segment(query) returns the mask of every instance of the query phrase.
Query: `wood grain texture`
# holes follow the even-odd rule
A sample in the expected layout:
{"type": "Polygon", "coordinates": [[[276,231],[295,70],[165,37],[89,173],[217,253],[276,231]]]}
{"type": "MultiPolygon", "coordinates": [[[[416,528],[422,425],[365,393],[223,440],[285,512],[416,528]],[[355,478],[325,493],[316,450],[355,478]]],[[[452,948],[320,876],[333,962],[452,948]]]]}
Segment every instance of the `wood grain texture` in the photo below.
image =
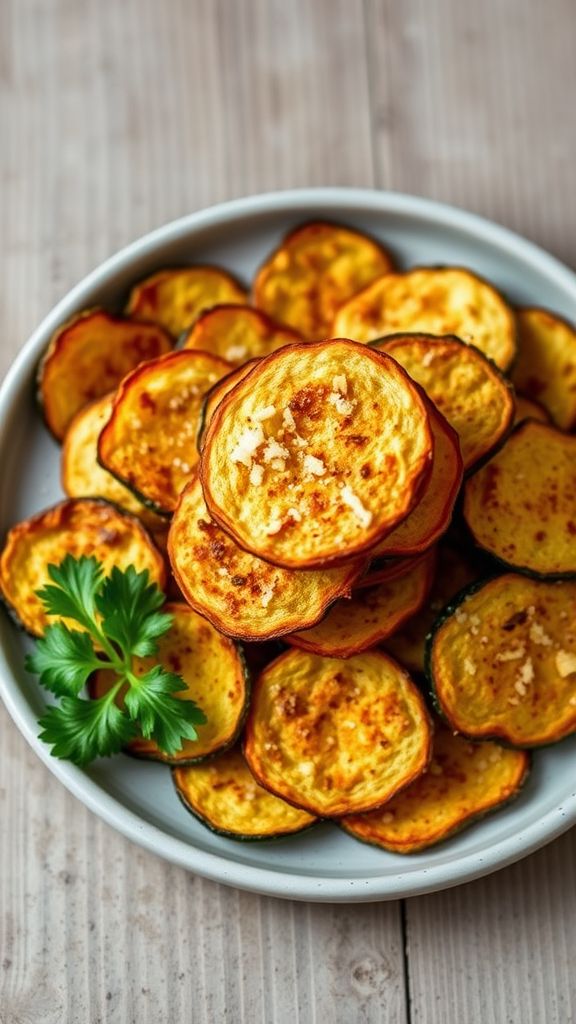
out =
{"type": "MultiPolygon", "coordinates": [[[[290,0],[4,0],[0,5],[0,374],[5,369],[39,319],[72,284],[114,250],[156,225],[212,202],[259,190],[318,184],[380,185],[442,198],[492,216],[532,237],[567,260],[576,263],[576,200],[572,184],[576,145],[573,114],[575,21],[572,0],[490,0],[476,6],[452,0],[290,0]]],[[[1,709],[0,721],[0,1024],[218,1023],[350,1022],[496,1024],[568,1024],[576,1006],[573,952],[575,944],[576,834],[572,833],[523,863],[492,878],[443,894],[407,901],[406,910],[408,976],[405,980],[400,908],[397,904],[335,908],[285,903],[228,890],[160,862],[115,834],[74,800],[37,760],[1,709]]]]}

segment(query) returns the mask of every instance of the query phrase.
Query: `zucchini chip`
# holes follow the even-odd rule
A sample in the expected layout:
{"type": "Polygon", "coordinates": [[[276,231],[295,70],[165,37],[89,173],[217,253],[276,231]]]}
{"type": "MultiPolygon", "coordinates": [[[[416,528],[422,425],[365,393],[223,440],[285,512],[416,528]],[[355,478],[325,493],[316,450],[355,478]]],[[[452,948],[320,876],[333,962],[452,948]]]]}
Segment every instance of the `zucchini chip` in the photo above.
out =
{"type": "Polygon", "coordinates": [[[172,349],[172,341],[160,327],[150,324],[139,324],[111,315],[99,308],[82,312],[71,319],[56,331],[51,340],[40,366],[38,384],[39,396],[47,426],[58,441],[63,438],[74,415],[93,400],[115,389],[123,377],[144,361],[158,357],[172,349]]]}
{"type": "Polygon", "coordinates": [[[388,253],[376,242],[360,232],[338,225],[321,222],[312,222],[293,230],[260,269],[255,279],[253,291],[255,305],[264,310],[277,321],[295,328],[310,342],[328,338],[336,310],[348,299],[374,280],[392,269],[392,262],[388,253]]]}
{"type": "Polygon", "coordinates": [[[286,568],[312,569],[340,563],[370,549],[405,518],[413,508],[431,468],[433,443],[424,399],[402,369],[392,358],[343,338],[325,342],[288,346],[260,361],[218,405],[206,433],[201,460],[201,477],[207,505],[212,516],[239,544],[259,557],[286,568]]]}
{"type": "Polygon", "coordinates": [[[186,487],[173,518],[169,536],[169,555],[174,575],[188,603],[226,635],[245,640],[264,640],[281,636],[301,627],[315,624],[337,598],[350,594],[351,587],[366,566],[365,558],[325,571],[299,572],[278,568],[242,550],[211,518],[207,510],[199,481],[195,480],[186,487]]]}
{"type": "Polygon", "coordinates": [[[538,308],[518,309],[517,316],[519,335],[519,353],[512,372],[512,379],[515,386],[530,398],[539,401],[549,412],[556,426],[568,432],[576,427],[576,330],[572,325],[557,315],[538,308]]]}
{"type": "Polygon", "coordinates": [[[140,522],[104,500],[79,498],[66,500],[19,523],[10,530],[0,556],[0,592],[17,621],[32,635],[41,636],[49,622],[59,621],[57,616],[47,616],[42,603],[36,592],[49,582],[48,564],[59,565],[67,554],[75,556],[95,556],[108,573],[115,565],[123,571],[131,564],[139,571],[148,569],[151,581],[164,590],[166,583],[166,571],[163,557],[140,522]]]}
{"type": "MultiPolygon", "coordinates": [[[[139,737],[129,741],[125,750],[136,757],[172,764],[193,764],[229,747],[236,741],[243,724],[248,705],[249,689],[245,663],[238,646],[215,630],[212,626],[184,603],[171,603],[163,608],[174,617],[170,631],[158,640],[158,654],[153,657],[134,659],[134,674],[139,677],[159,663],[168,671],[180,675],[188,688],[173,695],[181,699],[194,700],[206,715],[206,723],[197,726],[198,740],[183,740],[181,751],[171,756],[161,751],[153,740],[139,737]]],[[[92,677],[89,687],[91,697],[96,698],[103,696],[114,682],[115,676],[107,670],[101,670],[92,677]]]]}
{"type": "Polygon", "coordinates": [[[516,354],[516,326],[513,312],[493,286],[466,269],[453,267],[427,268],[412,269],[406,273],[388,274],[376,281],[345,304],[337,313],[332,328],[332,333],[367,343],[386,335],[411,332],[439,335],[455,335],[479,349],[505,371],[510,366],[516,354]]]}
{"type": "Polygon", "coordinates": [[[245,305],[235,305],[229,304],[216,307],[203,313],[185,335],[183,348],[206,351],[225,359],[231,366],[240,367],[250,359],[263,357],[288,344],[293,344],[303,340],[298,332],[276,323],[262,311],[245,305]]]}
{"type": "Polygon", "coordinates": [[[495,742],[473,743],[457,735],[442,724],[435,727],[432,761],[426,772],[382,808],[365,814],[344,818],[341,823],[344,830],[355,838],[395,853],[408,854],[417,852],[443,841],[469,826],[482,817],[508,803],[519,794],[529,770],[529,756],[525,751],[508,749],[495,742]]]}
{"type": "Polygon", "coordinates": [[[404,670],[381,651],[365,652],[347,660],[328,659],[292,649],[270,664],[256,681],[246,730],[245,754],[250,770],[265,788],[298,807],[323,817],[338,817],[378,807],[424,772],[430,757],[432,741],[431,723],[421,694],[404,670]]]}
{"type": "Polygon", "coordinates": [[[526,397],[526,396],[516,392],[515,397],[515,409],[514,426],[526,419],[535,419],[541,422],[550,423],[551,419],[547,411],[538,401],[526,397]]]}
{"type": "Polygon", "coordinates": [[[61,466],[62,489],[68,497],[93,497],[102,498],[139,517],[147,528],[156,533],[165,528],[166,520],[151,511],[125,486],[98,464],[97,456],[99,435],[110,417],[113,405],[114,392],[94,401],[76,414],[65,435],[62,451],[61,466]]]}
{"type": "Polygon", "coordinates": [[[463,467],[458,436],[432,402],[428,402],[428,411],[434,446],[432,470],[423,490],[420,500],[408,517],[371,552],[374,558],[415,555],[429,549],[446,531],[450,524],[455,503],[462,483],[463,467]]]}
{"type": "Polygon", "coordinates": [[[181,767],[173,769],[172,776],[177,794],[187,809],[212,831],[231,839],[244,840],[258,840],[279,838],[296,833],[308,828],[317,821],[315,817],[286,803],[260,786],[253,777],[240,750],[236,749],[219,756],[205,765],[188,768],[181,767]]]}
{"type": "Polygon", "coordinates": [[[248,301],[247,293],[229,273],[219,268],[210,266],[193,266],[183,268],[162,270],[138,283],[131,291],[125,313],[133,320],[157,323],[176,338],[193,324],[204,311],[217,305],[228,303],[243,304],[248,301]]]}
{"type": "Polygon", "coordinates": [[[203,446],[205,434],[214,412],[217,407],[223,399],[253,368],[260,361],[255,357],[233,370],[214,384],[206,393],[203,399],[200,415],[197,442],[198,451],[201,452],[203,446]]]}
{"type": "Polygon", "coordinates": [[[425,647],[426,637],[439,613],[458,592],[479,579],[482,574],[476,560],[467,552],[449,542],[443,541],[439,546],[435,576],[429,596],[421,610],[385,641],[384,648],[410,672],[420,674],[424,673],[425,661],[425,647]]]}
{"type": "Polygon", "coordinates": [[[338,601],[319,624],[303,632],[295,633],[285,638],[290,645],[323,656],[339,658],[348,658],[378,644],[391,635],[408,619],[420,609],[426,598],[431,586],[434,572],[435,559],[434,554],[420,560],[405,573],[381,583],[356,590],[351,599],[338,601]]]}
{"type": "Polygon", "coordinates": [[[440,337],[407,334],[380,339],[373,347],[386,352],[400,363],[411,377],[421,385],[426,393],[458,434],[464,466],[467,470],[481,458],[486,457],[504,438],[512,425],[515,407],[512,388],[497,368],[477,349],[452,336],[440,337]]]}
{"type": "Polygon", "coordinates": [[[428,639],[427,671],[439,709],[454,730],[472,738],[499,737],[512,745],[527,747],[553,743],[576,731],[576,582],[550,583],[508,573],[464,591],[441,615],[428,639]]]}
{"type": "Polygon", "coordinates": [[[576,575],[576,439],[548,425],[532,420],[526,420],[517,426],[502,449],[467,481],[464,493],[464,517],[476,543],[506,565],[538,576],[560,578],[576,575]]]}
{"type": "Polygon", "coordinates": [[[123,381],[115,398],[112,414],[99,438],[98,457],[100,464],[134,492],[142,501],[161,514],[168,515],[174,510],[181,492],[192,476],[199,457],[196,446],[203,396],[216,381],[226,374],[229,368],[224,360],[204,352],[177,351],[150,362],[136,370],[123,381]]]}

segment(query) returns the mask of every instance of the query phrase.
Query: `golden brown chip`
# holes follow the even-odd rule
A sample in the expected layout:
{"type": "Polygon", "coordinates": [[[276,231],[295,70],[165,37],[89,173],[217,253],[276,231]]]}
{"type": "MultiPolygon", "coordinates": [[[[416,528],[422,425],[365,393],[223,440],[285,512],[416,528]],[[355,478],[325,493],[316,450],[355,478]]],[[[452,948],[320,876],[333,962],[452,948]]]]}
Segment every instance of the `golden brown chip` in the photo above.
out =
{"type": "Polygon", "coordinates": [[[336,315],[332,328],[332,334],[345,336],[366,343],[391,334],[412,332],[439,335],[454,335],[479,349],[505,371],[510,365],[516,353],[516,327],[513,313],[497,291],[489,284],[468,270],[455,267],[439,268],[417,268],[402,274],[387,274],[346,303],[336,315]]]}
{"type": "Polygon", "coordinates": [[[516,746],[529,747],[555,742],[576,731],[576,582],[549,583],[514,574],[507,574],[473,587],[444,612],[434,627],[427,656],[427,669],[440,710],[453,729],[473,738],[498,737],[516,746]]]}
{"type": "Polygon", "coordinates": [[[413,507],[431,467],[432,441],[425,404],[417,388],[395,361],[371,349],[342,339],[283,348],[260,362],[217,406],[205,437],[201,462],[201,478],[206,502],[213,518],[243,547],[260,557],[287,568],[317,568],[342,562],[365,552],[403,520],[413,507]]]}
{"type": "Polygon", "coordinates": [[[230,366],[223,360],[204,352],[179,351],[149,362],[125,378],[115,397],[112,414],[99,438],[98,459],[103,466],[159,513],[168,514],[174,510],[181,492],[192,477],[198,460],[196,442],[199,426],[203,397],[213,384],[228,372],[230,366]]]}
{"type": "Polygon", "coordinates": [[[509,566],[539,575],[558,577],[576,575],[576,437],[569,436],[551,426],[532,420],[527,420],[516,427],[502,449],[467,481],[464,493],[464,516],[476,543],[509,566]]]}
{"type": "Polygon", "coordinates": [[[302,831],[315,823],[316,818],[306,812],[293,807],[264,789],[255,781],[239,749],[235,749],[219,756],[205,765],[174,769],[172,774],[177,793],[184,804],[200,821],[213,831],[232,839],[253,840],[277,838],[302,831]]]}
{"type": "MultiPolygon", "coordinates": [[[[10,610],[27,631],[37,636],[42,635],[48,623],[58,620],[56,616],[47,616],[37,591],[49,582],[48,565],[61,565],[66,555],[95,557],[102,564],[105,575],[115,566],[124,571],[132,564],[139,571],[148,570],[151,581],[164,590],[167,572],[162,556],[139,521],[105,501],[79,498],[66,500],[19,523],[10,530],[0,557],[0,591],[10,610]]],[[[71,627],[79,629],[74,622],[71,627]]]]}
{"type": "Polygon", "coordinates": [[[435,558],[433,553],[417,561],[415,565],[403,574],[372,586],[357,589],[350,599],[340,599],[328,612],[324,619],[311,629],[291,634],[285,639],[292,646],[328,657],[348,658],[380,643],[395,632],[402,624],[419,610],[425,600],[431,585],[435,566],[435,558]]]}
{"type": "Polygon", "coordinates": [[[336,311],[345,301],[376,278],[392,269],[392,262],[388,253],[377,243],[362,233],[334,224],[314,222],[293,230],[260,269],[254,283],[254,300],[256,305],[278,321],[294,328],[310,341],[321,340],[329,336],[336,311]]]}
{"type": "Polygon", "coordinates": [[[368,813],[344,818],[341,823],[345,831],[360,840],[397,853],[410,854],[439,843],[470,825],[488,813],[501,807],[519,794],[529,769],[529,757],[525,751],[512,750],[494,742],[475,743],[457,735],[439,723],[435,728],[432,760],[426,772],[382,808],[368,813]]]}
{"type": "Polygon", "coordinates": [[[172,343],[168,335],[158,326],[149,324],[135,324],[131,321],[115,317],[99,308],[80,312],[58,329],[52,337],[39,371],[39,395],[47,425],[57,439],[62,439],[74,415],[93,400],[110,392],[118,385],[124,376],[144,361],[161,355],[171,349],[172,343]]]}
{"type": "Polygon", "coordinates": [[[434,444],[433,466],[419,501],[408,517],[372,551],[373,558],[415,555],[431,547],[448,529],[462,480],[463,466],[458,436],[432,402],[428,402],[428,413],[434,444]]]}
{"type": "MultiPolygon", "coordinates": [[[[140,737],[130,740],[125,749],[134,756],[171,764],[191,764],[226,749],[234,743],[242,726],[248,702],[248,682],[244,661],[237,645],[222,635],[200,616],[185,604],[172,602],[162,609],[173,616],[173,623],[169,630],[158,642],[158,654],[152,657],[134,659],[133,672],[138,678],[159,663],[169,672],[179,674],[187,688],[174,694],[178,699],[192,700],[204,711],[207,721],[195,727],[199,737],[194,741],[183,739],[181,750],[170,756],[159,749],[153,740],[140,737]]],[[[90,697],[97,698],[103,696],[117,679],[109,670],[101,670],[92,677],[90,684],[90,697]]],[[[119,703],[122,704],[123,691],[119,691],[119,703]]]]}
{"type": "Polygon", "coordinates": [[[250,770],[264,787],[289,802],[319,816],[336,817],[380,806],[424,771],[430,758],[432,736],[429,717],[418,689],[400,667],[380,651],[365,652],[347,660],[329,659],[292,649],[270,664],[256,681],[246,731],[245,754],[250,770]]]}
{"type": "Polygon", "coordinates": [[[212,307],[225,303],[243,304],[248,301],[247,294],[240,284],[227,272],[219,268],[210,266],[192,266],[183,268],[162,270],[138,283],[131,291],[125,313],[134,320],[157,323],[176,338],[193,324],[203,312],[212,307]]]}
{"type": "Polygon", "coordinates": [[[413,379],[418,382],[458,435],[465,470],[484,457],[498,445],[511,427],[515,409],[512,389],[498,369],[475,348],[454,337],[437,337],[409,334],[385,338],[375,344],[375,348],[386,352],[399,362],[413,379]]]}
{"type": "Polygon", "coordinates": [[[512,372],[512,379],[516,387],[528,397],[541,403],[549,412],[555,424],[563,430],[572,430],[576,425],[576,330],[571,324],[557,315],[539,308],[518,309],[517,316],[519,331],[519,353],[512,372]]]}
{"type": "Polygon", "coordinates": [[[331,603],[346,594],[366,566],[366,559],[361,559],[333,569],[303,572],[278,568],[242,550],[211,518],[206,507],[199,480],[190,483],[183,493],[173,518],[169,538],[169,554],[174,574],[189,604],[227,635],[246,640],[262,640],[274,638],[317,622],[331,603]]]}
{"type": "Polygon", "coordinates": [[[165,527],[166,521],[146,507],[133,493],[110,473],[101,467],[97,461],[98,439],[111,414],[114,397],[112,393],[94,401],[77,413],[67,430],[62,449],[61,470],[62,489],[70,497],[93,497],[104,498],[130,513],[139,517],[147,528],[156,533],[165,527]]]}
{"type": "Polygon", "coordinates": [[[245,305],[233,305],[229,304],[215,307],[203,313],[186,334],[183,348],[206,351],[223,358],[234,367],[240,367],[253,358],[260,358],[288,344],[293,344],[303,340],[298,332],[276,323],[262,311],[245,305]]]}

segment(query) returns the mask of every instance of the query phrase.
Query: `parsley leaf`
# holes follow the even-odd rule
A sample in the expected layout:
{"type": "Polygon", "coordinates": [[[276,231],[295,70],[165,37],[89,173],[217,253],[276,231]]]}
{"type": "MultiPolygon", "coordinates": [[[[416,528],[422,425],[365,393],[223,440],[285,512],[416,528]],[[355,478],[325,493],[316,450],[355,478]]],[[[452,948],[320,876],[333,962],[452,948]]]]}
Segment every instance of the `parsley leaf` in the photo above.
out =
{"type": "Polygon", "coordinates": [[[87,633],[69,629],[64,623],[55,623],[46,630],[45,636],[37,641],[35,653],[27,657],[25,664],[28,671],[39,675],[41,684],[56,695],[64,695],[77,696],[91,674],[102,666],[95,652],[91,638],[87,633]]]}
{"type": "Polygon", "coordinates": [[[58,758],[71,760],[78,765],[83,765],[100,756],[109,756],[120,751],[124,744],[137,733],[136,726],[107,695],[95,700],[87,700],[74,697],[63,697],[59,707],[49,707],[39,721],[42,731],[39,735],[41,739],[52,746],[52,755],[58,758]]]}
{"type": "Polygon", "coordinates": [[[49,565],[48,571],[51,582],[38,592],[49,614],[75,621],[82,627],[82,631],[72,629],[63,621],[52,622],[37,642],[35,652],[26,659],[26,668],[39,676],[42,685],[60,699],[60,705],[48,707],[39,723],[42,729],[40,738],[53,746],[53,755],[84,765],[95,757],[116,754],[130,738],[139,734],[154,741],[162,751],[170,755],[181,749],[182,741],[197,739],[195,726],[207,720],[194,701],[178,699],[174,694],[187,690],[185,680],[156,663],[139,675],[135,659],[154,657],[158,650],[158,641],[172,626],[173,616],[163,611],[164,595],[150,580],[148,570],[138,572],[133,565],[122,571],[115,566],[106,578],[102,565],[93,557],[67,555],[59,566],[49,565]],[[80,693],[93,672],[104,668],[113,674],[111,688],[102,698],[92,700],[80,698],[80,693]],[[124,703],[116,703],[120,692],[124,703]]]}
{"type": "Polygon", "coordinates": [[[138,685],[131,688],[125,695],[125,704],[132,718],[138,719],[143,737],[153,738],[166,753],[172,754],[181,749],[183,738],[193,740],[198,737],[194,726],[206,722],[206,717],[199,707],[191,700],[181,700],[172,695],[184,689],[183,681],[179,676],[165,670],[159,664],[138,679],[138,685]]]}

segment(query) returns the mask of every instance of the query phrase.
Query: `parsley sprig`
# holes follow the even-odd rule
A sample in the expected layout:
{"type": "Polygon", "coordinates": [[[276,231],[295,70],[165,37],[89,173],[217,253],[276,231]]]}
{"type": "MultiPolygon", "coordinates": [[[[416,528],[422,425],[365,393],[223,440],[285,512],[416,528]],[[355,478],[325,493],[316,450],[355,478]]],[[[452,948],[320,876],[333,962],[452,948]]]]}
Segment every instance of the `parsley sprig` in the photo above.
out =
{"type": "Polygon", "coordinates": [[[66,622],[58,621],[48,626],[43,637],[37,641],[35,652],[26,659],[26,669],[39,676],[41,684],[59,699],[58,705],[48,707],[39,722],[42,729],[39,737],[52,746],[52,755],[82,765],[100,756],[109,756],[120,751],[128,740],[138,735],[154,740],[161,750],[170,756],[180,749],[184,739],[195,740],[197,736],[195,726],[207,721],[201,709],[191,700],[180,700],[173,695],[187,688],[181,677],[156,664],[142,674],[135,672],[134,659],[155,656],[158,650],[158,639],[170,629],[174,617],[161,610],[165,597],[157,586],[150,583],[147,570],[139,573],[132,565],[124,572],[115,567],[105,578],[102,566],[94,557],[75,558],[68,554],[59,566],[49,565],[48,571],[51,582],[38,592],[48,614],[60,616],[81,626],[82,630],[70,628],[66,622]],[[116,679],[104,696],[96,699],[82,698],[80,694],[91,674],[100,669],[112,670],[116,679]],[[115,700],[124,687],[122,707],[115,700]]]}

